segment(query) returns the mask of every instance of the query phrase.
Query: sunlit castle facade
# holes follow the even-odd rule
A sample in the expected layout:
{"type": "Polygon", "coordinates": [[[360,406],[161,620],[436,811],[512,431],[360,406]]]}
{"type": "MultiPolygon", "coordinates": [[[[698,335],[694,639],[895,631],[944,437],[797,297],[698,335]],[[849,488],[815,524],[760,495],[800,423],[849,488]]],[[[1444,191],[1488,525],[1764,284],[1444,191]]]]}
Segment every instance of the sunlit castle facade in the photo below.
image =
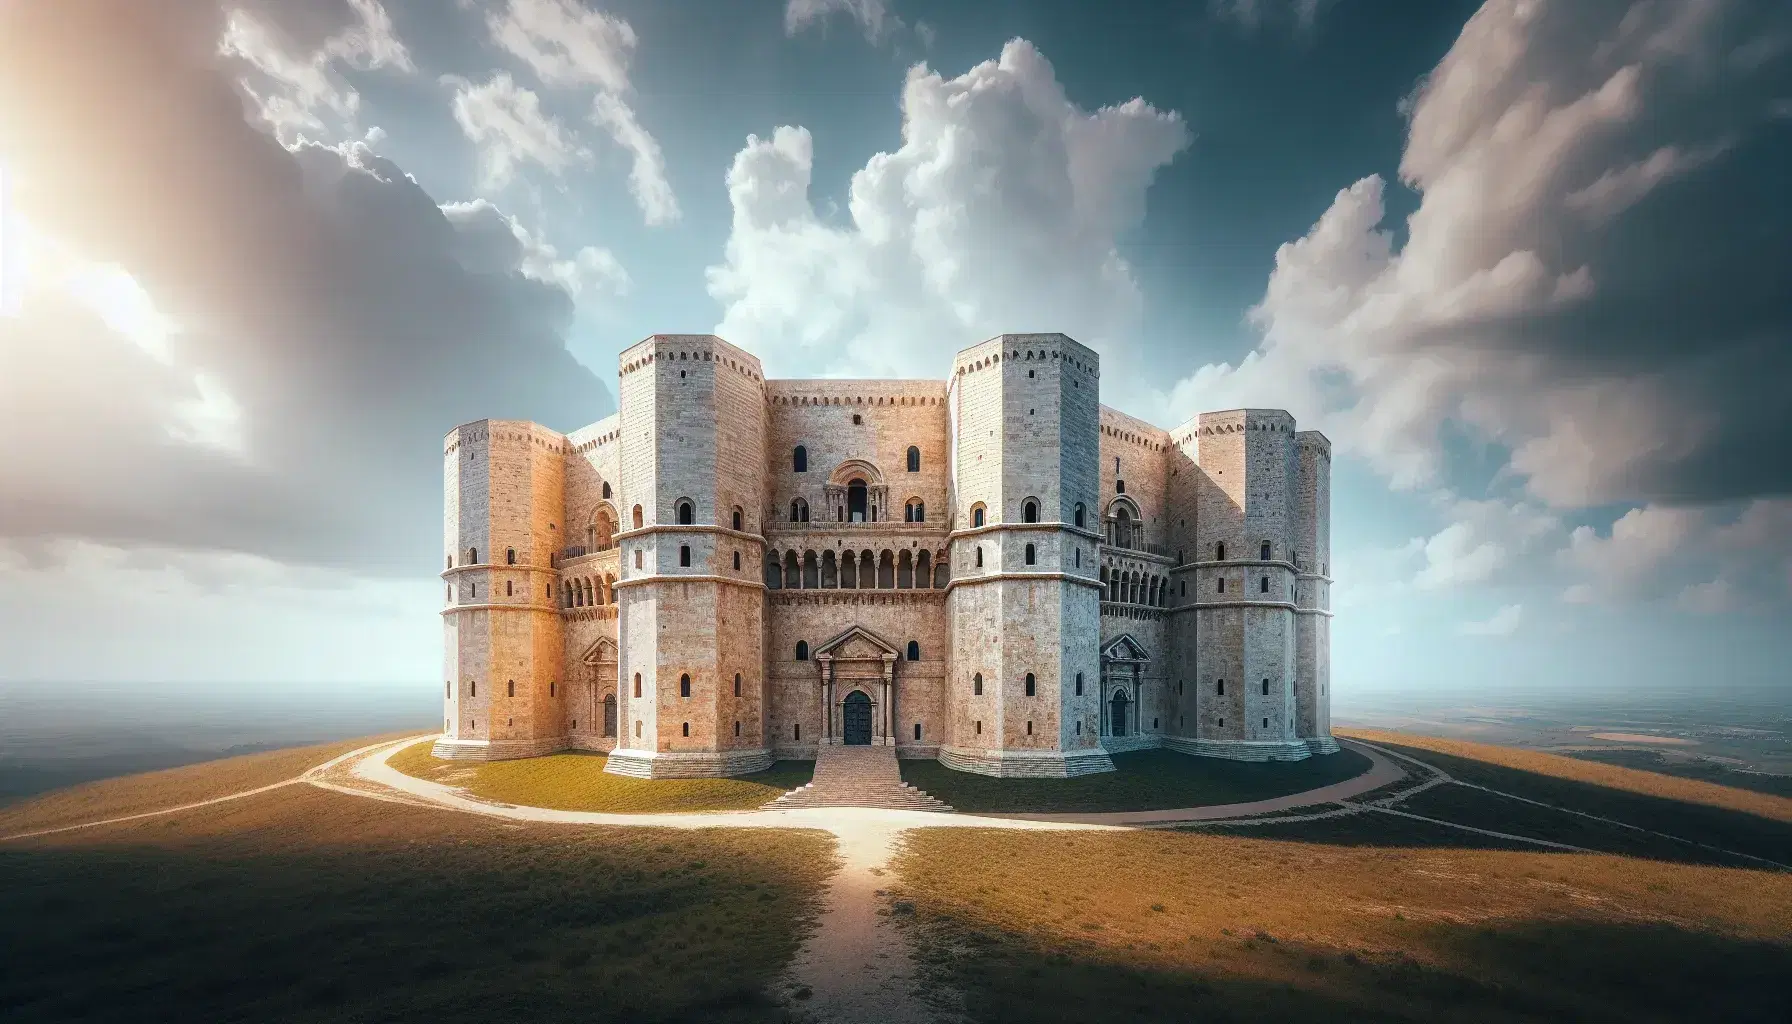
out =
{"type": "Polygon", "coordinates": [[[501,760],[573,748],[608,752],[608,771],[645,777],[734,775],[762,769],[778,758],[813,758],[821,744],[889,744],[900,757],[936,758],[955,769],[999,776],[1062,776],[1112,770],[1111,753],[1149,747],[1240,759],[1298,759],[1330,750],[1329,441],[1278,410],[1207,412],[1168,432],[1100,405],[1098,355],[1062,334],[999,336],[957,353],[948,380],[765,380],[756,357],[713,336],[652,336],[620,354],[619,413],[567,435],[527,422],[483,420],[456,427],[445,439],[445,712],[438,757],[501,760]]]}

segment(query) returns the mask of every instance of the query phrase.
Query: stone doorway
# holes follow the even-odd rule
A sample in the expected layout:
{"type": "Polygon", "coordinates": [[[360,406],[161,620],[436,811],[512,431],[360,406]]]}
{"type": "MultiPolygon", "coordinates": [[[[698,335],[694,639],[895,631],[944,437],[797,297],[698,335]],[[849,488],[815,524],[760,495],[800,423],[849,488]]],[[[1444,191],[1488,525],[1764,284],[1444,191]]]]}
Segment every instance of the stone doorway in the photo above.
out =
{"type": "Polygon", "coordinates": [[[870,745],[872,741],[872,701],[862,690],[855,690],[847,695],[843,703],[843,742],[847,745],[870,745]]]}
{"type": "Polygon", "coordinates": [[[1110,735],[1116,737],[1122,737],[1127,734],[1128,714],[1129,701],[1124,693],[1115,693],[1111,701],[1110,722],[1110,735]]]}

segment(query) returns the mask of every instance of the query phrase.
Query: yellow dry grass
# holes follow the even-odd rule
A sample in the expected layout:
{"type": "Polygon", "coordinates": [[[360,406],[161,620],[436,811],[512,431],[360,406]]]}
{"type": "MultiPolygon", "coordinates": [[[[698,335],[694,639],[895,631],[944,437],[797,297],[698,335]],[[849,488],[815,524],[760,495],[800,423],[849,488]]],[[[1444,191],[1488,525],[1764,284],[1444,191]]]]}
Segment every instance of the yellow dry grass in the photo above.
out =
{"type": "Polygon", "coordinates": [[[984,1020],[1176,1019],[1233,1014],[1342,1018],[1397,1016],[1468,1020],[1539,1016],[1556,1019],[1673,1018],[1698,1012],[1675,1001],[1701,998],[1711,1020],[1785,997],[1782,984],[1792,961],[1792,875],[1655,862],[1617,857],[1445,848],[1350,847],[1198,833],[1051,833],[934,829],[911,833],[897,861],[902,899],[914,903],[925,958],[940,979],[965,991],[971,1013],[984,1020]]]}
{"type": "Polygon", "coordinates": [[[1343,729],[1335,731],[1338,736],[1418,748],[1558,779],[1581,782],[1626,792],[1748,813],[1782,822],[1792,822],[1792,799],[1683,778],[1541,752],[1385,730],[1343,729]]]}
{"type": "Polygon", "coordinates": [[[252,754],[124,777],[97,781],[49,793],[0,809],[0,836],[111,818],[206,800],[290,779],[341,754],[383,739],[401,739],[405,732],[252,754]]]}
{"type": "Polygon", "coordinates": [[[495,762],[446,761],[432,757],[430,740],[406,747],[389,757],[388,764],[405,774],[461,789],[472,796],[492,802],[566,810],[618,813],[662,813],[754,809],[811,780],[814,762],[779,762],[767,771],[730,778],[646,780],[604,773],[606,758],[600,754],[570,753],[495,762]]]}

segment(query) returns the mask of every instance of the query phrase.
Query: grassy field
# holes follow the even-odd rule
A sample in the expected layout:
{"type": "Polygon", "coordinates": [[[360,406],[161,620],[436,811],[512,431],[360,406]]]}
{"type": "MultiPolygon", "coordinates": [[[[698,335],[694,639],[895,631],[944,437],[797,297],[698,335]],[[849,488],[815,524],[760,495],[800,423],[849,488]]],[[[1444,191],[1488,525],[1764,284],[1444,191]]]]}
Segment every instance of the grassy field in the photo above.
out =
{"type": "Polygon", "coordinates": [[[1155,810],[1243,802],[1282,796],[1354,778],[1370,769],[1368,758],[1351,750],[1294,762],[1244,762],[1192,756],[1166,750],[1150,750],[1112,755],[1117,771],[1064,779],[999,779],[955,771],[931,760],[900,760],[902,779],[963,812],[1014,813],[1085,812],[1155,810]]]}
{"type": "Polygon", "coordinates": [[[205,800],[294,778],[309,769],[345,752],[385,739],[399,739],[404,733],[383,737],[369,737],[242,756],[74,786],[0,808],[0,836],[116,817],[205,800]]]}
{"type": "Polygon", "coordinates": [[[596,753],[564,753],[535,758],[480,763],[437,759],[430,754],[431,742],[423,742],[394,753],[387,763],[408,775],[460,788],[481,799],[501,803],[566,810],[620,813],[663,813],[754,809],[812,780],[813,761],[780,761],[767,771],[731,778],[671,780],[644,780],[604,773],[605,757],[596,753]]]}
{"type": "Polygon", "coordinates": [[[789,960],[814,915],[833,846],[825,834],[798,831],[602,829],[517,824],[294,787],[177,815],[0,845],[0,947],[8,951],[0,979],[0,1017],[10,1022],[179,1020],[336,1021],[785,1021],[788,1015],[763,994],[789,960]]]}
{"type": "MultiPolygon", "coordinates": [[[[887,892],[890,913],[909,930],[934,990],[959,992],[976,1021],[1182,1020],[1252,1018],[1492,1021],[1525,1020],[1786,1020],[1792,1009],[1792,873],[1722,866],[1733,859],[1460,785],[1429,788],[1399,806],[1428,817],[1613,852],[1567,854],[1428,822],[1373,812],[1310,821],[1219,825],[1174,832],[1033,833],[939,829],[912,832],[894,866],[901,881],[887,892]]],[[[1735,810],[1760,794],[1717,794],[1681,779],[1612,776],[1610,767],[1498,748],[1396,735],[1413,755],[1464,779],[1658,830],[1727,822],[1726,838],[1771,851],[1782,822],[1735,810]]],[[[1712,844],[1716,838],[1696,830],[1687,837],[1712,844]]]]}
{"type": "Polygon", "coordinates": [[[1579,749],[1558,751],[1564,756],[1714,783],[1718,785],[1759,792],[1792,799],[1792,775],[1770,774],[1743,770],[1705,761],[1676,758],[1660,751],[1619,747],[1608,749],[1579,749]]]}
{"type": "Polygon", "coordinates": [[[1434,760],[1442,768],[1454,763],[1469,770],[1486,771],[1506,767],[1537,778],[1536,786],[1545,786],[1549,780],[1592,785],[1609,791],[1729,810],[1781,822],[1792,822],[1792,798],[1735,788],[1704,781],[1548,753],[1391,731],[1350,729],[1336,731],[1340,735],[1444,756],[1434,760]]]}
{"type": "Polygon", "coordinates": [[[964,1007],[976,1021],[1160,1021],[1252,1019],[1505,1020],[1786,1020],[1792,1003],[1792,875],[1599,856],[1463,848],[1424,823],[1364,815],[1307,825],[1308,839],[1292,841],[1206,833],[1043,833],[940,829],[913,832],[896,864],[900,882],[889,894],[891,913],[908,922],[929,980],[963,994],[964,1007]],[[1362,833],[1341,842],[1311,836],[1338,827],[1393,833],[1398,850],[1362,833]]]}
{"type": "MultiPolygon", "coordinates": [[[[1721,786],[1664,776],[1649,778],[1652,773],[1492,746],[1483,749],[1501,752],[1502,764],[1486,760],[1487,754],[1459,747],[1457,754],[1441,753],[1423,746],[1388,743],[1382,744],[1444,770],[1454,778],[1502,792],[1786,864],[1792,862],[1792,821],[1734,809],[1759,800],[1769,812],[1780,798],[1740,790],[1714,796],[1721,786]],[[1529,755],[1553,771],[1549,775],[1510,766],[1511,754],[1529,755]],[[1586,781],[1567,776],[1576,769],[1586,769],[1586,781]],[[1567,768],[1550,762],[1567,761],[1567,768]]],[[[1687,844],[1672,843],[1458,786],[1444,786],[1427,792],[1401,805],[1405,810],[1490,829],[1545,838],[1606,852],[1742,864],[1735,860],[1724,861],[1687,844]]]]}

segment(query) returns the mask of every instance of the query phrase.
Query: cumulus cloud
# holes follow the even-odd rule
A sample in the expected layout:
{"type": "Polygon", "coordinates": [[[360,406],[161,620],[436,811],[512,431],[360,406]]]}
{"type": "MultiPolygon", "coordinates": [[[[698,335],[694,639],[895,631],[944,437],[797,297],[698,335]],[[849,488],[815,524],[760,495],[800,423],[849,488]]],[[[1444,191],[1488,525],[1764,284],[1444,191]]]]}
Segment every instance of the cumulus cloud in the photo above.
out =
{"type": "Polygon", "coordinates": [[[902,26],[902,21],[891,14],[884,0],[787,0],[784,13],[785,34],[794,36],[812,26],[824,24],[831,15],[844,14],[857,23],[869,43],[876,45],[902,26]]]}
{"type": "Polygon", "coordinates": [[[1243,361],[1202,367],[1171,392],[1183,407],[1223,407],[1245,393],[1286,407],[1331,435],[1343,452],[1365,458],[1398,487],[1428,487],[1441,481],[1445,429],[1458,429],[1511,451],[1510,469],[1536,498],[1566,509],[1619,501],[1718,502],[1792,490],[1792,459],[1748,457],[1792,443],[1792,411],[1773,385],[1792,373],[1792,293],[1772,268],[1792,264],[1792,236],[1754,227],[1755,209],[1776,200],[1776,172],[1767,150],[1780,128],[1761,116],[1763,96],[1783,95],[1792,50],[1759,43],[1790,38],[1792,14],[1782,6],[1720,0],[1698,4],[1543,3],[1490,0],[1469,20],[1452,48],[1403,106],[1410,126],[1399,179],[1420,197],[1400,242],[1385,218],[1384,182],[1373,175],[1343,189],[1305,237],[1282,245],[1262,300],[1250,313],[1263,342],[1243,361]]]}
{"type": "Polygon", "coordinates": [[[1755,499],[1737,506],[1685,507],[1650,505],[1628,511],[1603,532],[1588,525],[1576,529],[1558,559],[1578,580],[1562,593],[1568,603],[1586,603],[1673,598],[1690,611],[1725,611],[1745,600],[1782,602],[1792,590],[1792,499],[1755,499]]]}
{"type": "Polygon", "coordinates": [[[1516,632],[1522,621],[1522,604],[1509,604],[1502,607],[1487,619],[1463,623],[1459,628],[1460,634],[1474,636],[1508,636],[1516,632]]]}
{"type": "Polygon", "coordinates": [[[630,190],[648,225],[666,224],[680,219],[680,211],[657,139],[642,125],[628,98],[632,89],[628,68],[638,39],[627,20],[583,6],[578,0],[507,0],[503,7],[487,13],[487,28],[494,43],[525,63],[546,87],[565,90],[591,90],[590,123],[604,130],[631,159],[630,190]]]}
{"type": "Polygon", "coordinates": [[[574,309],[564,264],[593,267],[583,286],[614,279],[599,250],[564,259],[487,209],[446,211],[412,179],[363,143],[283,145],[254,122],[215,43],[226,26],[222,13],[202,5],[146,7],[79,1],[0,7],[0,97],[30,97],[5,104],[0,143],[18,177],[17,202],[33,224],[94,263],[125,270],[171,324],[162,359],[74,300],[34,295],[17,319],[0,324],[0,386],[7,409],[30,409],[53,442],[0,461],[0,536],[32,541],[76,536],[107,545],[240,552],[287,563],[406,573],[435,563],[437,539],[416,526],[440,515],[440,436],[456,423],[485,416],[531,418],[565,430],[592,421],[613,406],[602,384],[571,358],[562,341],[574,309]],[[234,407],[240,443],[233,451],[169,430],[184,408],[221,400],[234,407]]]}
{"type": "Polygon", "coordinates": [[[340,66],[361,70],[386,69],[403,72],[416,71],[408,50],[395,34],[390,17],[378,0],[244,0],[228,8],[218,45],[219,53],[242,60],[260,79],[244,78],[244,89],[253,97],[264,120],[289,137],[298,129],[325,130],[323,115],[329,113],[339,121],[352,123],[359,111],[360,95],[343,77],[340,66]]]}
{"type": "Polygon", "coordinates": [[[958,348],[1003,331],[1060,330],[1111,355],[1119,353],[1137,324],[1142,302],[1137,282],[1117,246],[1120,235],[1140,222],[1151,178],[1192,141],[1184,119],[1136,98],[1089,112],[1070,102],[1047,60],[1029,42],[1014,39],[999,55],[952,79],[919,65],[909,71],[902,92],[902,146],[874,156],[852,176],[844,217],[833,217],[810,196],[814,139],[802,127],[780,126],[768,137],[750,136],[726,175],[733,214],[723,262],[708,269],[708,291],[725,309],[716,332],[759,353],[774,373],[938,375],[958,348]]]}
{"type": "Polygon", "coordinates": [[[480,85],[451,75],[442,80],[455,89],[452,104],[453,117],[465,136],[478,147],[481,187],[492,191],[508,185],[520,167],[531,162],[557,177],[573,163],[590,159],[591,153],[576,142],[556,119],[543,112],[537,94],[517,84],[508,73],[499,72],[480,85]]]}

